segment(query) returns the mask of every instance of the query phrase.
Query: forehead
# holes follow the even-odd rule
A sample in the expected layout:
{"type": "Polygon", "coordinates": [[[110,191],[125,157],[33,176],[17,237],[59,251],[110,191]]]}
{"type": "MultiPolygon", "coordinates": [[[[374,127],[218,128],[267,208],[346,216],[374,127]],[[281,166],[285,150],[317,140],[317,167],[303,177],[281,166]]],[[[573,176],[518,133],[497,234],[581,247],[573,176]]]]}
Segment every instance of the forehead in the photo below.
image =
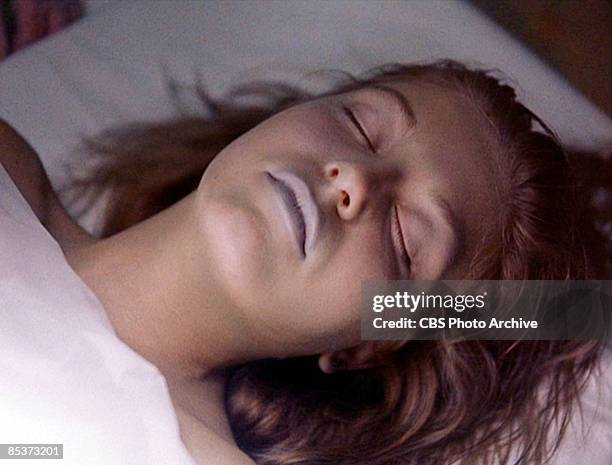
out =
{"type": "Polygon", "coordinates": [[[438,84],[411,80],[387,80],[380,83],[386,87],[392,88],[403,94],[410,105],[416,118],[415,132],[411,135],[413,140],[428,137],[436,137],[436,145],[442,148],[453,147],[454,151],[465,152],[466,157],[481,163],[487,163],[487,160],[493,161],[492,156],[486,157],[480,156],[474,157],[468,156],[479,150],[491,151],[495,145],[492,135],[492,130],[484,114],[476,103],[466,94],[456,89],[438,84]],[[462,141],[458,147],[456,141],[462,141]]]}
{"type": "Polygon", "coordinates": [[[398,160],[404,167],[408,180],[403,188],[402,197],[407,203],[424,201],[423,196],[435,194],[446,202],[457,221],[460,232],[456,268],[465,267],[480,245],[480,241],[490,231],[499,227],[500,191],[500,179],[498,165],[498,155],[492,132],[484,115],[470,98],[456,90],[435,84],[410,81],[389,81],[383,84],[400,91],[412,108],[416,121],[413,132],[408,133],[394,144],[388,155],[398,160]]]}

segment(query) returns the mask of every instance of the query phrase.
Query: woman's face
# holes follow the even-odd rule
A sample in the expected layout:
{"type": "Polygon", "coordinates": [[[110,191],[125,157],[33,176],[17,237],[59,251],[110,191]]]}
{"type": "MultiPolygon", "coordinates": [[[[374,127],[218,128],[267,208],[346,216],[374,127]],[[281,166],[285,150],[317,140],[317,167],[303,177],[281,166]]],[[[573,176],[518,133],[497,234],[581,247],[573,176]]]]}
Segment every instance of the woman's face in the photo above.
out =
{"type": "Polygon", "coordinates": [[[287,355],[302,355],[353,346],[359,342],[361,281],[369,279],[458,279],[466,275],[468,265],[486,231],[496,227],[498,206],[493,151],[484,117],[468,99],[454,91],[431,84],[388,80],[353,91],[313,100],[288,109],[268,119],[226,147],[209,166],[196,193],[202,240],[202,259],[212,270],[224,300],[287,355]]]}

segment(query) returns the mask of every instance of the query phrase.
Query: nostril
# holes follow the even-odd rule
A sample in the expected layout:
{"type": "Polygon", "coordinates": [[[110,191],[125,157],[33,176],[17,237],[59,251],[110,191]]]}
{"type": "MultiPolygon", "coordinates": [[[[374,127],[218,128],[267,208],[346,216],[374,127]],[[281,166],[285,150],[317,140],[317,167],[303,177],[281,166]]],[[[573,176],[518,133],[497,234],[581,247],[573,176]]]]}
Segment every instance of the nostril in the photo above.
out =
{"type": "Polygon", "coordinates": [[[338,176],[339,172],[338,168],[334,167],[335,168],[331,168],[329,172],[330,177],[332,177],[333,178],[338,176]]]}
{"type": "Polygon", "coordinates": [[[346,191],[342,191],[342,204],[347,207],[350,205],[350,197],[346,191]]]}

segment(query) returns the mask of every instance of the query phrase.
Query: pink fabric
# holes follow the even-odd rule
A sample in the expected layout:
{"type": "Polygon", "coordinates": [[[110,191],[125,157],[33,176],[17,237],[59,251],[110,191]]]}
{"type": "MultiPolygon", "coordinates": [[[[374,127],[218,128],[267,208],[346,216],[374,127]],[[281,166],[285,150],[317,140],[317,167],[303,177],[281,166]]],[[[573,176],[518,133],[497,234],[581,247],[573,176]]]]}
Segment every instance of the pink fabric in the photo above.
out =
{"type": "Polygon", "coordinates": [[[0,11],[0,60],[12,53],[38,40],[63,28],[82,15],[82,6],[80,0],[1,0],[2,4],[0,11]],[[13,29],[12,34],[6,26],[12,16],[13,29]],[[6,14],[7,8],[11,10],[11,15],[6,14]]]}

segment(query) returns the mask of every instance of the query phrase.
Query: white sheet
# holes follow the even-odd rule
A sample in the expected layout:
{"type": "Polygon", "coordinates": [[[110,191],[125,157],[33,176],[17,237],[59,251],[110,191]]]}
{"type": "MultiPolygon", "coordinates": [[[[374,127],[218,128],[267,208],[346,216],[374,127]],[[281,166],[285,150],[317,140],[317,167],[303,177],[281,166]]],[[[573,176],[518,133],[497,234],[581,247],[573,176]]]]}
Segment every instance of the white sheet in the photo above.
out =
{"type": "MultiPolygon", "coordinates": [[[[140,465],[144,464],[177,465],[195,465],[179,438],[178,425],[164,378],[156,368],[129,348],[117,338],[99,301],[68,265],[57,243],[41,225],[0,164],[0,439],[3,444],[63,443],[63,465],[140,465]]],[[[2,460],[2,464],[27,463],[22,460],[2,460]]],[[[48,460],[34,460],[26,462],[49,464],[48,460]]]]}

